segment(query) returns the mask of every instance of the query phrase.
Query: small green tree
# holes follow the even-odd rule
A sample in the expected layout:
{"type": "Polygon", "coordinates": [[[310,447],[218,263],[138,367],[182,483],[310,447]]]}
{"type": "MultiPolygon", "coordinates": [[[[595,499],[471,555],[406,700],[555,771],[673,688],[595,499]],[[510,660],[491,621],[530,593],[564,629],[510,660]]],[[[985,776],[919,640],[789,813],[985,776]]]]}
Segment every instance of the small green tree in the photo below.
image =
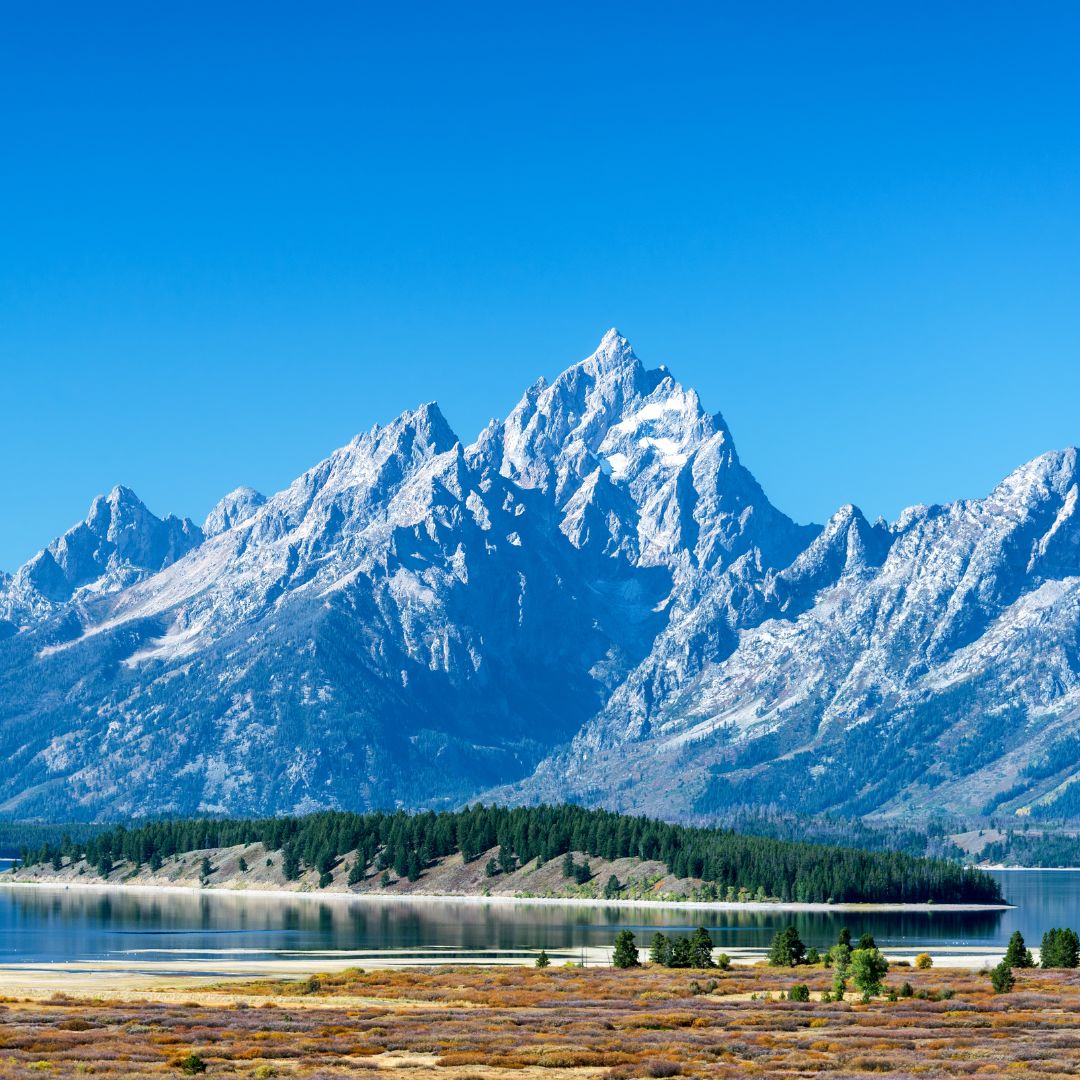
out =
{"type": "Polygon", "coordinates": [[[657,932],[652,939],[649,950],[649,958],[650,962],[663,966],[669,966],[670,962],[671,946],[667,937],[661,932],[657,932]]]}
{"type": "Polygon", "coordinates": [[[788,993],[788,999],[792,1001],[801,1002],[808,1002],[810,998],[809,988],[804,984],[797,984],[792,987],[788,993]]]}
{"type": "Polygon", "coordinates": [[[539,969],[543,969],[550,966],[550,961],[546,951],[542,948],[536,958],[535,963],[535,967],[539,969]]]}
{"type": "Polygon", "coordinates": [[[387,888],[391,883],[391,878],[389,869],[384,869],[380,877],[380,886],[383,888],[387,888]]]}
{"type": "Polygon", "coordinates": [[[568,850],[563,857],[562,864],[562,876],[565,878],[571,878],[575,876],[575,865],[572,853],[568,850]]]}
{"type": "Polygon", "coordinates": [[[818,948],[811,947],[807,951],[805,959],[805,964],[816,966],[821,963],[821,958],[818,948]]]}
{"type": "Polygon", "coordinates": [[[796,966],[804,961],[805,955],[805,947],[795,927],[789,926],[775,934],[768,955],[768,963],[773,966],[796,966]]]}
{"type": "Polygon", "coordinates": [[[860,990],[865,997],[880,994],[882,989],[882,981],[888,970],[888,963],[880,951],[875,948],[857,949],[851,954],[851,976],[856,988],[860,990]]]}
{"type": "Polygon", "coordinates": [[[833,991],[835,1000],[842,1001],[847,988],[847,979],[850,966],[851,950],[847,944],[839,943],[830,950],[830,956],[834,970],[833,991]]]}
{"type": "Polygon", "coordinates": [[[579,885],[587,882],[593,877],[590,865],[587,861],[574,867],[574,876],[575,880],[579,885]]]}
{"type": "Polygon", "coordinates": [[[497,875],[498,871],[498,865],[496,859],[490,856],[485,865],[485,873],[488,878],[493,877],[497,875]]]}
{"type": "Polygon", "coordinates": [[[364,868],[359,855],[351,866],[348,877],[348,886],[354,886],[362,882],[364,878],[364,868]]]}
{"type": "Polygon", "coordinates": [[[712,951],[712,940],[707,929],[700,926],[691,936],[690,941],[692,956],[692,966],[696,968],[713,968],[712,951]]]}
{"type": "Polygon", "coordinates": [[[1064,928],[1053,928],[1044,934],[1041,950],[1041,964],[1043,968],[1075,968],[1080,966],[1080,940],[1072,929],[1064,928]]]}
{"type": "Polygon", "coordinates": [[[1011,992],[1015,985],[1015,978],[1011,966],[1004,960],[993,968],[990,974],[991,983],[995,993],[999,994],[1011,992]]]}
{"type": "Polygon", "coordinates": [[[856,949],[861,950],[869,950],[877,948],[874,937],[869,933],[865,933],[860,936],[856,949]]]}
{"type": "Polygon", "coordinates": [[[249,869],[248,865],[245,858],[241,856],[238,862],[238,868],[240,873],[247,873],[249,869]]]}
{"type": "Polygon", "coordinates": [[[207,857],[203,857],[200,868],[200,877],[205,880],[213,874],[214,869],[209,858],[207,857]]]}
{"type": "Polygon", "coordinates": [[[851,946],[851,935],[849,929],[846,927],[842,927],[838,935],[837,942],[838,945],[844,945],[850,948],[851,946]]]}
{"type": "Polygon", "coordinates": [[[672,939],[668,966],[672,968],[689,968],[694,966],[693,949],[689,938],[685,937],[672,939]]]}
{"type": "Polygon", "coordinates": [[[329,872],[324,872],[320,874],[319,883],[319,888],[322,889],[327,887],[333,883],[333,875],[329,872]]]}
{"type": "Polygon", "coordinates": [[[1018,930],[1013,932],[1010,938],[1004,960],[1011,968],[1018,968],[1022,969],[1034,967],[1034,961],[1031,951],[1027,948],[1022,933],[1018,930]]]}
{"type": "Polygon", "coordinates": [[[619,880],[615,874],[611,874],[606,882],[604,890],[604,897],[607,899],[613,899],[618,897],[621,887],[619,880]]]}
{"type": "Polygon", "coordinates": [[[641,966],[633,932],[627,929],[618,932],[615,938],[613,956],[613,965],[617,968],[631,968],[641,966]]]}
{"type": "Polygon", "coordinates": [[[731,968],[731,960],[727,953],[721,953],[716,956],[715,963],[716,967],[724,971],[729,971],[731,968]]]}

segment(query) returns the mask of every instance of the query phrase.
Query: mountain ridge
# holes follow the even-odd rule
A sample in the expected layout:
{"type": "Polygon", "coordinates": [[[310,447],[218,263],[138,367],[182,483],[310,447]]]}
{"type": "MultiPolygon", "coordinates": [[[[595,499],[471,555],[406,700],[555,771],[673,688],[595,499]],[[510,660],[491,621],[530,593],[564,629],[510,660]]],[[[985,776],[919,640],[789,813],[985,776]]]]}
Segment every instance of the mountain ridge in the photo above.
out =
{"type": "Polygon", "coordinates": [[[1056,752],[1080,713],[1080,529],[1076,449],[1052,451],[1013,471],[986,498],[905,510],[891,525],[844,505],[822,526],[797,524],[775,507],[739,458],[728,426],[663,366],[647,370],[624,337],[611,329],[591,356],[528,389],[511,412],[465,445],[431,401],[359,435],[270,498],[243,487],[222,498],[201,529],[185,519],[154,517],[126,488],[94,501],[90,515],[0,585],[0,750],[14,767],[0,783],[0,813],[29,816],[293,811],[321,807],[446,806],[484,795],[516,803],[561,798],[697,821],[736,805],[775,804],[800,811],[879,815],[975,814],[985,801],[1020,786],[1005,810],[1048,804],[1080,773],[1080,762],[1021,784],[1033,757],[1056,752]]]}

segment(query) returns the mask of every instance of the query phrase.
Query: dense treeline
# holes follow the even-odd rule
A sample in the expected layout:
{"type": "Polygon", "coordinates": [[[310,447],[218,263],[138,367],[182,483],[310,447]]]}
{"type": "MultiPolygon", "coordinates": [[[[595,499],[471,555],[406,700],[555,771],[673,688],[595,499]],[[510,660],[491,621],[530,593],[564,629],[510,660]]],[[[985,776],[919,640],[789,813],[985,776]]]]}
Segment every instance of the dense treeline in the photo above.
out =
{"type": "Polygon", "coordinates": [[[81,842],[90,836],[108,829],[113,826],[86,823],[49,824],[0,821],[0,857],[12,857],[29,851],[38,852],[44,844],[54,848],[72,837],[81,842]]]}
{"type": "Polygon", "coordinates": [[[57,863],[82,855],[106,874],[118,860],[156,867],[167,857],[202,849],[261,842],[268,850],[280,851],[285,877],[295,880],[306,867],[327,874],[347,853],[357,852],[352,868],[352,882],[369,866],[415,880],[432,861],[460,851],[467,862],[497,847],[503,869],[578,852],[607,860],[628,857],[660,861],[674,877],[703,879],[707,899],[732,899],[746,895],[790,901],[943,902],[1000,902],[999,886],[989,875],[945,861],[916,858],[900,852],[878,852],[741,835],[730,831],[682,826],[571,805],[510,808],[477,806],[455,812],[407,814],[324,812],[302,817],[255,820],[169,820],[128,829],[118,827],[77,844],[69,841],[64,851],[44,849],[33,860],[57,863]]]}

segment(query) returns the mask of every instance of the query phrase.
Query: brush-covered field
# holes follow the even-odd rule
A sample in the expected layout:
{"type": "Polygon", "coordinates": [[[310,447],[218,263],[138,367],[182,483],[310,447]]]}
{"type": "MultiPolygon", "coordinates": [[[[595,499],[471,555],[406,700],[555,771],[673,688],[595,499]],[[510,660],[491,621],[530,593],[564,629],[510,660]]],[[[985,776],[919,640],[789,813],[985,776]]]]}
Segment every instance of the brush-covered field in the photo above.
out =
{"type": "Polygon", "coordinates": [[[830,987],[830,973],[821,969],[782,970],[761,968],[713,972],[663,970],[438,968],[366,972],[355,970],[300,981],[230,984],[193,990],[189,1002],[172,993],[135,1000],[81,1000],[60,996],[44,1001],[4,1000],[0,1008],[0,1075],[184,1076],[345,1077],[393,1070],[393,1077],[667,1077],[917,1076],[1052,1077],[1075,1074],[1080,1065],[1080,971],[1018,971],[1015,992],[995,996],[985,975],[968,971],[893,969],[886,990],[910,985],[912,997],[822,1003],[819,995],[830,987]],[[811,1001],[804,1003],[779,998],[799,981],[810,986],[811,1001]]]}

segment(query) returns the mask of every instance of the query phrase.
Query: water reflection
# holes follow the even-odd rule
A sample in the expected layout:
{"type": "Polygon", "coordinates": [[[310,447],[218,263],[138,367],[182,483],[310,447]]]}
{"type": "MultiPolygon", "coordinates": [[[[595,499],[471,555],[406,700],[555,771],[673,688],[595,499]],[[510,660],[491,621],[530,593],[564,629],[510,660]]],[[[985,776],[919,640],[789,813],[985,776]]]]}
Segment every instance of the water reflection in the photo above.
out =
{"type": "Polygon", "coordinates": [[[1029,871],[1002,875],[1006,893],[1019,908],[1003,912],[881,912],[689,911],[675,907],[598,908],[380,898],[318,900],[206,893],[200,895],[0,889],[0,958],[7,961],[97,960],[130,957],[193,959],[231,955],[254,959],[317,951],[340,953],[442,949],[465,956],[494,951],[509,954],[541,947],[556,950],[610,946],[618,929],[630,927],[646,947],[655,931],[688,932],[699,924],[711,928],[716,946],[737,951],[766,948],[776,929],[794,922],[807,945],[829,946],[843,924],[857,937],[867,931],[886,947],[1000,946],[1017,927],[1035,944],[1049,925],[1080,925],[1080,872],[1029,871]]]}

